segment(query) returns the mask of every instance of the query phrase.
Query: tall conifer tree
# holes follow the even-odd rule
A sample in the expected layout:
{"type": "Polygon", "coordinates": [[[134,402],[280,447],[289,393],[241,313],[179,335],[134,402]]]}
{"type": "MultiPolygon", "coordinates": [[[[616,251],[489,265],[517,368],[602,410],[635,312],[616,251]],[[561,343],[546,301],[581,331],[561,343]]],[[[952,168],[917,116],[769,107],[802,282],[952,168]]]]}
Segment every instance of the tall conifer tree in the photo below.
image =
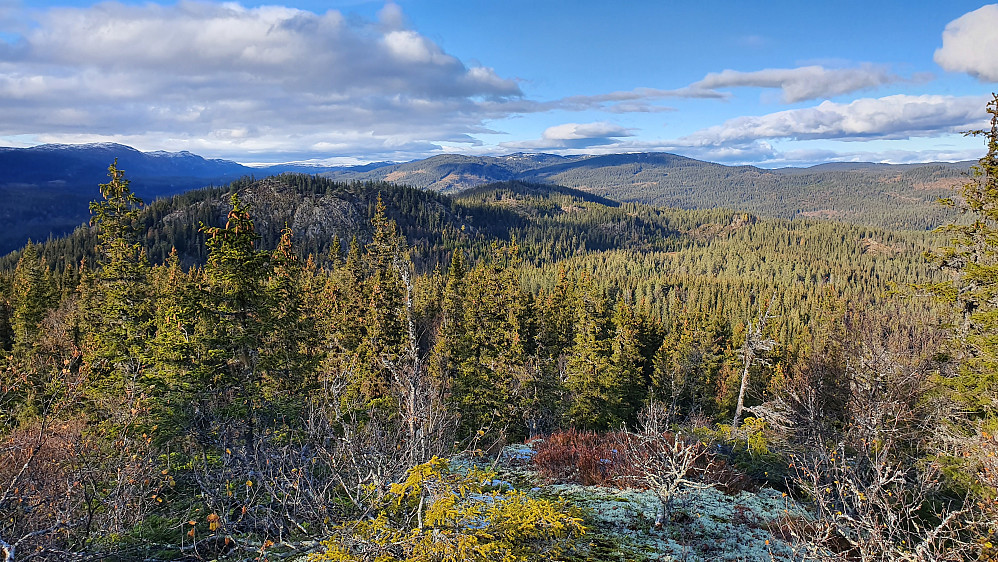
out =
{"type": "Polygon", "coordinates": [[[119,394],[125,391],[125,386],[134,382],[148,362],[147,345],[152,329],[152,294],[149,278],[150,269],[137,228],[137,222],[143,203],[130,189],[129,182],[115,160],[108,169],[110,182],[99,185],[103,200],[90,203],[91,224],[99,234],[97,272],[85,278],[82,305],[85,313],[87,333],[85,351],[85,359],[96,379],[90,382],[99,393],[119,394]]]}
{"type": "Polygon", "coordinates": [[[31,349],[39,330],[39,325],[50,305],[50,292],[44,270],[35,245],[29,241],[22,251],[15,270],[11,290],[11,324],[14,350],[20,354],[25,354],[31,349]]]}
{"type": "MultiPolygon", "coordinates": [[[[950,282],[933,286],[934,291],[952,303],[960,318],[957,333],[961,343],[960,374],[947,381],[959,399],[978,417],[984,418],[993,431],[998,429],[998,94],[986,106],[991,118],[990,129],[970,132],[986,138],[987,152],[974,168],[975,178],[960,189],[963,203],[974,219],[970,224],[951,224],[939,229],[950,237],[950,245],[928,256],[954,276],[950,282]]],[[[955,206],[954,200],[943,200],[955,206]]]]}
{"type": "Polygon", "coordinates": [[[207,294],[203,296],[199,330],[200,356],[196,371],[200,389],[214,400],[221,398],[223,418],[243,421],[242,436],[247,449],[252,448],[255,440],[256,418],[262,396],[261,341],[269,327],[266,323],[269,303],[265,292],[270,256],[255,247],[259,239],[249,208],[234,193],[231,198],[232,207],[225,227],[204,227],[209,253],[205,271],[207,294]]]}

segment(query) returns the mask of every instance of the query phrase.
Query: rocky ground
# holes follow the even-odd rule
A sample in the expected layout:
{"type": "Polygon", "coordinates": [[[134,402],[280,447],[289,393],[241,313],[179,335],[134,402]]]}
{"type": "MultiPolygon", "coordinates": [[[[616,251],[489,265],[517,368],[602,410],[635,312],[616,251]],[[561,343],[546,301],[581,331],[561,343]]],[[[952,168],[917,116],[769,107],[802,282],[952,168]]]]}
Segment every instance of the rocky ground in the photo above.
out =
{"type": "Polygon", "coordinates": [[[716,488],[689,489],[677,500],[661,525],[655,526],[660,504],[657,494],[649,490],[545,482],[529,462],[534,450],[528,445],[514,445],[506,448],[495,466],[499,476],[517,488],[528,488],[536,495],[563,498],[582,512],[589,529],[588,544],[580,559],[622,561],[781,561],[798,559],[791,545],[780,536],[787,520],[805,517],[803,510],[782,492],[767,487],[754,493],[743,491],[728,496],[716,488]]]}

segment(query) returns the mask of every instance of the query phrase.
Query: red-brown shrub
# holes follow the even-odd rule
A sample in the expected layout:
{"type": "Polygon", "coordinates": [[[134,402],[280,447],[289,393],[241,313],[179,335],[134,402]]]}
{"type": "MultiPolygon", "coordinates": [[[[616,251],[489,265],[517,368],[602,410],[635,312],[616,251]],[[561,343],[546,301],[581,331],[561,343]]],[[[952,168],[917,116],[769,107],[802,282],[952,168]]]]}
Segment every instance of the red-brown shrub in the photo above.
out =
{"type": "Polygon", "coordinates": [[[533,461],[535,466],[544,477],[557,482],[571,482],[586,485],[615,485],[615,481],[626,472],[630,464],[626,457],[629,447],[625,446],[629,439],[626,433],[620,432],[599,433],[572,429],[552,434],[537,445],[533,461]]]}
{"type": "MultiPolygon", "coordinates": [[[[669,432],[658,434],[636,434],[622,431],[599,433],[572,429],[555,433],[541,441],[535,446],[534,465],[542,476],[555,482],[608,486],[641,488],[645,486],[642,471],[645,467],[650,466],[649,459],[661,453],[660,440],[673,440],[677,437],[669,432]]],[[[758,487],[750,477],[726,463],[724,459],[708,451],[694,471],[697,480],[714,485],[723,492],[731,494],[744,490],[754,490],[758,487]]],[[[707,448],[708,444],[691,441],[688,446],[707,448]]]]}

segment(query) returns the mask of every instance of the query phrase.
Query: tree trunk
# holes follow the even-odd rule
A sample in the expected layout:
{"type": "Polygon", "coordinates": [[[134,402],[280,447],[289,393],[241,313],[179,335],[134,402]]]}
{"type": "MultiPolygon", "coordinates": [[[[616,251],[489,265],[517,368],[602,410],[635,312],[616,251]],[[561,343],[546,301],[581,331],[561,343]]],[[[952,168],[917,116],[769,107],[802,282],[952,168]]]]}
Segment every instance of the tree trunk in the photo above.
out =
{"type": "Polygon", "coordinates": [[[754,361],[756,352],[761,351],[769,351],[775,345],[775,341],[763,339],[766,323],[770,316],[771,307],[775,297],[775,292],[768,301],[765,312],[760,311],[760,316],[754,325],[750,323],[747,329],[743,355],[744,365],[735,411],[732,423],[732,429],[736,430],[744,408],[744,399],[749,381],[750,369],[754,361]]]}
{"type": "Polygon", "coordinates": [[[744,365],[736,407],[732,423],[732,428],[736,430],[744,407],[744,398],[749,381],[750,369],[752,358],[752,352],[747,339],[746,344],[744,365]]]}

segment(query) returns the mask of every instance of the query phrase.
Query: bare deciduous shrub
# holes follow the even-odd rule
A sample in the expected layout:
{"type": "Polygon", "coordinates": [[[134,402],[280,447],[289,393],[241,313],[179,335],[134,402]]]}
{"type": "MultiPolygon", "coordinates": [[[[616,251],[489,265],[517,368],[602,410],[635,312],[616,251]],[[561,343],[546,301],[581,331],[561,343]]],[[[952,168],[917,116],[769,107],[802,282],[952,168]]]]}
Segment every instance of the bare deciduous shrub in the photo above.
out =
{"type": "Polygon", "coordinates": [[[933,377],[942,366],[936,359],[942,336],[907,314],[892,317],[874,317],[859,314],[846,317],[839,339],[826,349],[827,355],[811,363],[816,369],[785,386],[782,399],[805,407],[788,429],[799,434],[788,440],[799,445],[791,455],[791,483],[811,502],[814,520],[788,520],[789,530],[804,556],[815,559],[907,560],[963,560],[976,550],[968,538],[979,523],[978,510],[970,503],[945,491],[939,468],[931,458],[935,430],[941,423],[931,391],[933,377]],[[809,391],[802,384],[810,379],[828,383],[809,391]],[[824,410],[831,404],[842,404],[837,416],[824,410]]]}
{"type": "Polygon", "coordinates": [[[0,492],[0,516],[4,517],[0,525],[0,538],[7,537],[11,549],[30,552],[48,548],[63,548],[67,547],[69,522],[74,520],[79,510],[78,483],[71,480],[66,461],[72,462],[83,425],[79,421],[61,424],[37,424],[19,429],[11,433],[0,447],[0,482],[5,486],[0,492]]]}

